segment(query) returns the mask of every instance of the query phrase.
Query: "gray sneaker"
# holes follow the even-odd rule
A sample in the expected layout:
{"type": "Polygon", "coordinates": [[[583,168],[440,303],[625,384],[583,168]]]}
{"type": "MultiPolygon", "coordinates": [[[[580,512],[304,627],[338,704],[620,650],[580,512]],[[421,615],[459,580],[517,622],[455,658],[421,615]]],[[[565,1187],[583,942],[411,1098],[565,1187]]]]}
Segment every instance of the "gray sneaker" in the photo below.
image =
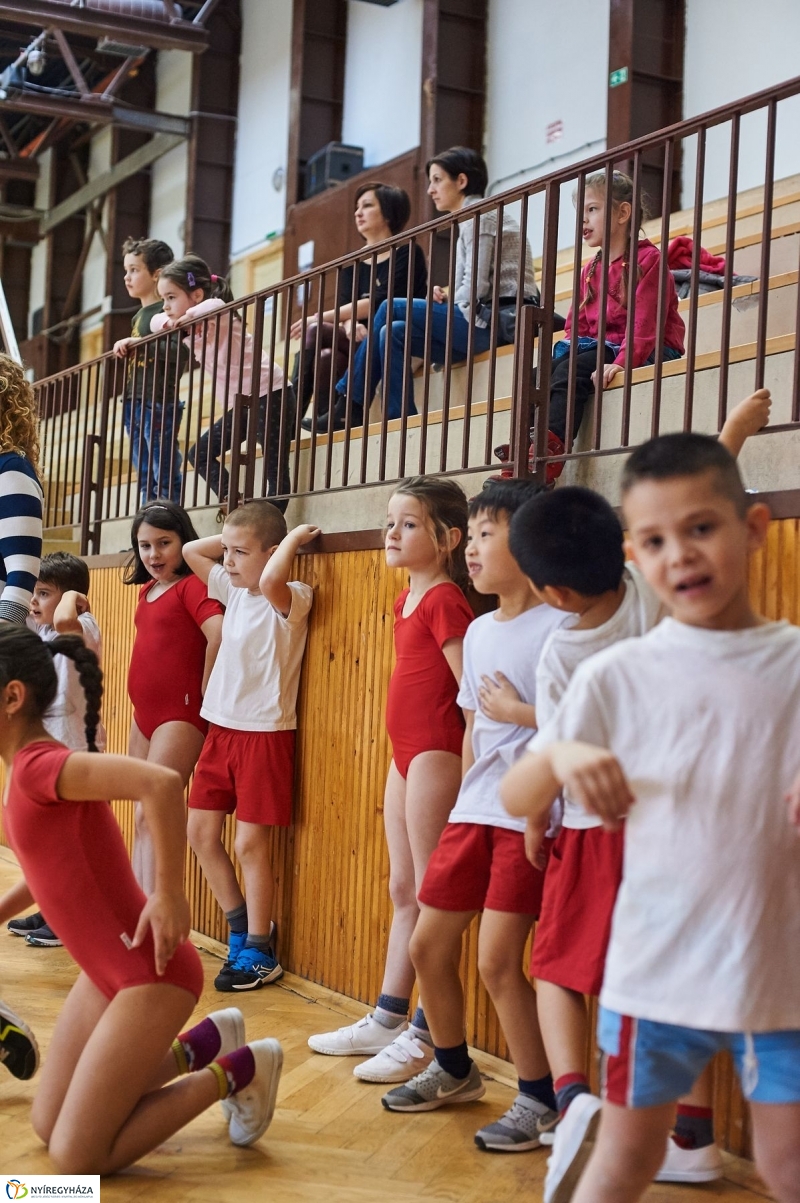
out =
{"type": "Polygon", "coordinates": [[[484,1095],[485,1089],[478,1066],[472,1061],[469,1076],[463,1080],[454,1077],[445,1071],[434,1059],[424,1071],[403,1085],[388,1092],[381,1100],[385,1109],[403,1112],[430,1111],[451,1103],[463,1103],[477,1100],[484,1095]]]}
{"type": "Polygon", "coordinates": [[[499,1120],[483,1128],[477,1132],[474,1139],[477,1146],[484,1151],[512,1153],[529,1151],[541,1147],[541,1134],[557,1121],[558,1115],[543,1104],[526,1095],[518,1094],[511,1106],[499,1120]]]}

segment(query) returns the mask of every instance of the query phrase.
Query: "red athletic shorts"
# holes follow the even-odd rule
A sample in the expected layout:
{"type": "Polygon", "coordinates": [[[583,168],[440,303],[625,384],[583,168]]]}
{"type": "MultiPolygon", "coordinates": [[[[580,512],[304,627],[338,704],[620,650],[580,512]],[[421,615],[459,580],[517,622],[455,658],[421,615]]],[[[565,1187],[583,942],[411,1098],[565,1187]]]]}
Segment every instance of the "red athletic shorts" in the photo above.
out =
{"type": "Polygon", "coordinates": [[[624,831],[608,832],[601,826],[585,829],[563,828],[552,847],[545,879],[543,902],[531,962],[531,976],[588,995],[599,995],[603,978],[613,912],[622,876],[624,831]]]}
{"type": "Polygon", "coordinates": [[[419,902],[432,908],[448,911],[482,911],[486,909],[513,914],[538,915],[541,907],[544,873],[530,864],[525,855],[523,833],[493,826],[473,823],[448,823],[429,861],[419,894],[419,902]]]}
{"type": "Polygon", "coordinates": [[[195,770],[189,802],[190,808],[231,813],[235,810],[240,821],[267,826],[290,826],[293,800],[295,731],[254,732],[234,730],[211,724],[195,770]]]}

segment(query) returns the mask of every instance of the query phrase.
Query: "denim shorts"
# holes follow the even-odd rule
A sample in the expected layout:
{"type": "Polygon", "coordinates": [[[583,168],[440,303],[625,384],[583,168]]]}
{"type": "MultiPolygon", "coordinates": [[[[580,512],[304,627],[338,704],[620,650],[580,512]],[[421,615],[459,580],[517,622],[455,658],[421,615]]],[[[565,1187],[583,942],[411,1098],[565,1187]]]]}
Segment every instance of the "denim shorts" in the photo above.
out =
{"type": "Polygon", "coordinates": [[[717,1052],[727,1051],[732,1055],[745,1097],[750,1102],[768,1104],[800,1104],[800,1031],[789,1030],[758,1033],[710,1031],[628,1017],[601,1007],[598,1020],[598,1043],[605,1057],[603,1095],[609,1102],[632,1109],[661,1106],[688,1094],[699,1076],[717,1052]]]}

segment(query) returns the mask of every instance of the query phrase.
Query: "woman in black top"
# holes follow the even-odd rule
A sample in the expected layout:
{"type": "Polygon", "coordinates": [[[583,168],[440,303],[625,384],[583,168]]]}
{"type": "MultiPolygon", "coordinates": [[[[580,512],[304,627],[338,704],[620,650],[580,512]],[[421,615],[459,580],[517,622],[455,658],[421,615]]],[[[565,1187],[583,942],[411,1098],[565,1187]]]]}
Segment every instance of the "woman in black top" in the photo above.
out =
{"type": "MultiPolygon", "coordinates": [[[[342,269],[339,280],[339,307],[324,311],[321,327],[315,321],[306,326],[304,335],[302,319],[298,319],[291,328],[291,339],[304,337],[302,356],[302,382],[300,378],[301,355],[297,356],[293,375],[296,392],[300,395],[301,384],[303,408],[315,394],[319,417],[327,412],[332,366],[338,378],[347,370],[351,337],[357,344],[365,337],[369,317],[388,296],[390,253],[387,249],[377,257],[375,287],[371,295],[372,258],[342,269]],[[354,266],[358,270],[354,306],[353,301],[353,282],[354,266]],[[315,379],[318,340],[321,346],[315,379]],[[338,315],[339,326],[333,325],[338,315]]],[[[356,194],[355,224],[367,247],[377,244],[400,232],[410,217],[410,201],[407,193],[402,189],[376,182],[361,185],[356,194]]],[[[396,249],[394,261],[394,297],[407,297],[410,247],[405,245],[396,249]]],[[[423,252],[413,243],[412,296],[425,297],[427,288],[427,270],[423,252]]],[[[312,429],[311,417],[303,421],[304,428],[312,429]]]]}

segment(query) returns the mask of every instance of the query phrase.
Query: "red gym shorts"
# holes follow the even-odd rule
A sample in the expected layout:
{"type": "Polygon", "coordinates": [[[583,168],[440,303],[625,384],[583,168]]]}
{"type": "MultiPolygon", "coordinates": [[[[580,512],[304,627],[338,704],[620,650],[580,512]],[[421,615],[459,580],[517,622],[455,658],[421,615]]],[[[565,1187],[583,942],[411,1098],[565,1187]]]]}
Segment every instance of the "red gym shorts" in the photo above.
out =
{"type": "Polygon", "coordinates": [[[189,802],[190,809],[231,812],[235,810],[239,821],[267,826],[288,826],[291,822],[294,774],[295,731],[254,732],[234,730],[211,724],[195,770],[189,802]]]}
{"type": "Polygon", "coordinates": [[[492,910],[505,913],[537,916],[541,907],[544,873],[530,864],[525,854],[523,833],[494,826],[472,823],[448,823],[429,861],[419,894],[419,903],[440,910],[458,912],[492,910]]]}
{"type": "Polygon", "coordinates": [[[622,877],[624,831],[608,832],[600,826],[586,829],[563,828],[552,847],[545,877],[544,894],[531,962],[531,976],[583,994],[598,996],[602,984],[614,906],[622,877]]]}

